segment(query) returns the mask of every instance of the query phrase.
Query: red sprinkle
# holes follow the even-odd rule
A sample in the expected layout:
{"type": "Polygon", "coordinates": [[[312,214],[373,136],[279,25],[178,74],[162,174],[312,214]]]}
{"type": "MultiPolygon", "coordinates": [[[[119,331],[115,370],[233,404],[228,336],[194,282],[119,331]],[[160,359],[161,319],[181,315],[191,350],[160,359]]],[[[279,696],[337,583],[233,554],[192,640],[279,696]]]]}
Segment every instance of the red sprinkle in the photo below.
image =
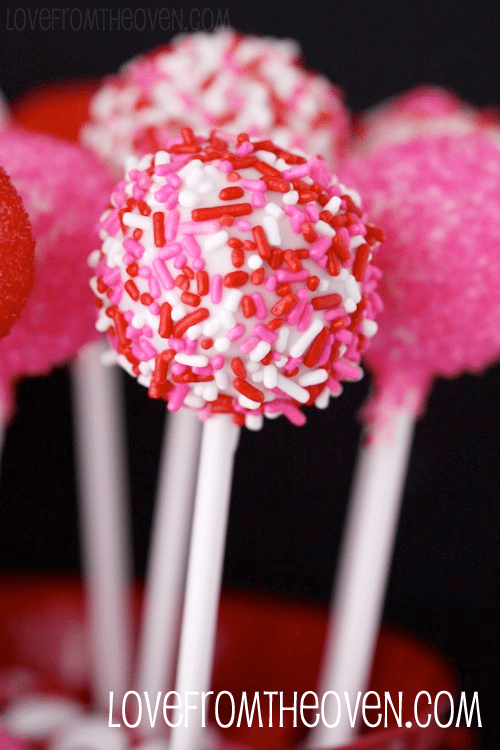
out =
{"type": "Polygon", "coordinates": [[[234,187],[223,188],[219,193],[219,198],[222,200],[230,200],[237,199],[243,197],[245,191],[239,186],[232,186],[234,187]]]}
{"type": "Polygon", "coordinates": [[[143,230],[139,228],[135,228],[133,231],[132,236],[134,240],[138,241],[142,238],[143,232],[143,230]]]}
{"type": "Polygon", "coordinates": [[[233,248],[231,254],[231,259],[234,267],[239,268],[243,265],[245,261],[245,256],[244,251],[241,247],[239,248],[233,248]]]}
{"type": "Polygon", "coordinates": [[[287,314],[297,305],[298,301],[297,297],[292,294],[288,294],[274,304],[274,306],[271,309],[271,313],[276,316],[282,316],[287,314]]]}
{"type": "Polygon", "coordinates": [[[312,291],[316,291],[318,287],[320,282],[319,278],[315,275],[313,275],[308,278],[306,282],[307,287],[312,291]]]}
{"type": "Polygon", "coordinates": [[[124,288],[131,298],[135,301],[139,301],[140,294],[135,282],[130,279],[124,284],[124,288]]]}
{"type": "Polygon", "coordinates": [[[263,283],[265,277],[265,273],[263,268],[260,268],[252,272],[250,279],[252,284],[257,285],[257,286],[263,283]]]}
{"type": "Polygon", "coordinates": [[[252,228],[252,232],[256,245],[259,254],[264,260],[268,260],[271,254],[271,250],[269,245],[263,228],[260,224],[252,228]]]}
{"type": "Polygon", "coordinates": [[[168,302],[164,302],[161,306],[160,311],[159,334],[161,338],[168,338],[171,336],[173,328],[173,322],[171,316],[172,307],[168,302]]]}
{"type": "Polygon", "coordinates": [[[256,312],[256,307],[252,297],[248,295],[244,295],[241,300],[241,306],[243,313],[244,317],[248,318],[253,316],[256,312]]]}
{"type": "Polygon", "coordinates": [[[137,206],[141,215],[145,216],[149,216],[151,213],[151,209],[147,203],[143,200],[140,200],[137,202],[137,206]]]}
{"type": "Polygon", "coordinates": [[[209,293],[209,278],[208,273],[204,270],[196,271],[196,275],[197,291],[200,296],[203,296],[209,293]]]}
{"type": "Polygon", "coordinates": [[[142,293],[140,297],[140,301],[144,306],[148,306],[148,307],[154,302],[154,298],[148,293],[142,293]]]}
{"type": "Polygon", "coordinates": [[[262,391],[253,386],[245,380],[241,378],[237,377],[233,382],[234,388],[240,393],[253,401],[262,403],[264,400],[264,395],[262,391]]]}
{"type": "Polygon", "coordinates": [[[203,208],[193,209],[191,213],[192,219],[194,221],[203,221],[218,218],[220,218],[225,215],[240,216],[251,214],[253,209],[250,203],[239,203],[230,205],[216,206],[203,208]]]}
{"type": "Polygon", "coordinates": [[[139,269],[138,264],[134,262],[130,264],[126,267],[126,271],[129,276],[134,277],[138,275],[138,271],[139,269]]]}
{"type": "Polygon", "coordinates": [[[358,282],[362,281],[363,276],[368,260],[370,253],[370,248],[368,244],[364,243],[358,247],[352,269],[353,274],[355,278],[358,282]]]}
{"type": "Polygon", "coordinates": [[[179,275],[175,278],[174,282],[177,287],[183,291],[188,291],[190,286],[189,278],[186,275],[182,274],[177,274],[179,275]]]}
{"type": "Polygon", "coordinates": [[[164,221],[164,212],[158,211],[153,213],[153,219],[154,241],[155,246],[159,248],[164,246],[166,243],[164,221]]]}
{"type": "Polygon", "coordinates": [[[247,282],[249,278],[249,273],[242,271],[236,271],[226,274],[223,278],[223,283],[225,287],[230,288],[241,287],[247,282]]]}
{"type": "Polygon", "coordinates": [[[310,368],[315,366],[320,356],[329,333],[328,328],[324,327],[315,338],[308,349],[304,357],[303,363],[310,368]]]}
{"type": "Polygon", "coordinates": [[[240,248],[243,246],[243,242],[238,238],[234,237],[230,237],[227,243],[232,249],[236,248],[240,248]]]}
{"type": "Polygon", "coordinates": [[[341,262],[345,262],[352,256],[344,241],[340,235],[336,234],[332,239],[332,243],[331,247],[341,262]]]}
{"type": "Polygon", "coordinates": [[[310,222],[304,222],[301,227],[301,231],[303,236],[306,241],[311,243],[315,241],[317,238],[316,232],[314,230],[310,222]]]}
{"type": "Polygon", "coordinates": [[[190,313],[189,313],[176,323],[173,330],[173,336],[176,338],[181,338],[188,328],[208,318],[210,314],[207,308],[202,307],[190,313]]]}
{"type": "MultiPolygon", "coordinates": [[[[282,179],[282,173],[278,170],[265,162],[257,160],[253,165],[259,172],[267,177],[282,179]]],[[[289,187],[286,189],[289,190],[289,187]]]]}
{"type": "Polygon", "coordinates": [[[196,294],[186,291],[184,291],[181,296],[181,302],[189,306],[196,307],[200,304],[201,300],[200,296],[196,294]]]}
{"type": "Polygon", "coordinates": [[[272,331],[274,331],[281,327],[284,323],[286,321],[282,318],[274,318],[267,324],[267,328],[272,331]]]}
{"type": "Polygon", "coordinates": [[[238,357],[234,357],[231,361],[231,367],[235,375],[239,378],[246,379],[247,375],[246,369],[242,360],[238,357]]]}
{"type": "Polygon", "coordinates": [[[212,338],[209,338],[205,339],[200,342],[200,346],[203,350],[207,350],[211,348],[212,347],[214,342],[212,338]]]}
{"type": "Polygon", "coordinates": [[[283,255],[285,261],[288,266],[293,272],[297,272],[301,271],[303,267],[302,264],[297,256],[296,252],[292,250],[286,250],[283,255]]]}
{"type": "Polygon", "coordinates": [[[342,296],[336,293],[312,298],[311,301],[312,307],[316,310],[322,310],[334,307],[338,307],[342,301],[342,296]]]}

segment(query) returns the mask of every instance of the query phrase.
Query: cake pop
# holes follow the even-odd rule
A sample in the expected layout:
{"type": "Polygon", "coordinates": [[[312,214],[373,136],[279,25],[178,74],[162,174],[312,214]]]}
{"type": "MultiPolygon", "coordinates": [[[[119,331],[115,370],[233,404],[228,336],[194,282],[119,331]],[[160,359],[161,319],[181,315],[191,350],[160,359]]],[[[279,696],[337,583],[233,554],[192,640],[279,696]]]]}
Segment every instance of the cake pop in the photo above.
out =
{"type": "Polygon", "coordinates": [[[300,63],[300,49],[297,43],[288,39],[261,38],[223,29],[211,33],[201,32],[176,36],[171,43],[132,60],[124,66],[118,75],[107,79],[91,103],[91,120],[82,132],[83,141],[119,173],[128,154],[132,152],[142,154],[161,149],[184,125],[199,130],[216,127],[235,133],[242,131],[261,136],[265,133],[283,147],[300,147],[312,154],[322,154],[329,162],[334,162],[346,136],[348,117],[339,89],[320,75],[306,70],[300,63]]]}
{"type": "MultiPolygon", "coordinates": [[[[494,362],[500,352],[500,304],[496,290],[500,280],[500,152],[482,132],[462,136],[444,135],[420,137],[378,149],[375,153],[349,160],[342,168],[342,177],[363,191],[365,202],[387,237],[379,257],[383,274],[380,291],[385,307],[379,318],[379,331],[365,360],[374,377],[374,391],[364,411],[367,438],[360,451],[342,550],[320,684],[321,688],[347,692],[351,699],[367,685],[385,592],[415,421],[423,412],[433,379],[438,376],[454,377],[466,371],[478,373],[494,362]]],[[[347,744],[354,730],[344,716],[335,729],[315,728],[308,744],[312,749],[347,744]]]]}
{"type": "Polygon", "coordinates": [[[219,135],[199,139],[186,127],[182,136],[166,150],[129,163],[126,178],[114,191],[110,207],[101,220],[102,251],[92,254],[91,262],[96,270],[92,285],[100,305],[97,329],[108,332],[120,364],[149,388],[149,395],[166,400],[172,412],[184,405],[198,411],[203,419],[218,413],[230,413],[238,424],[260,429],[263,416],[284,415],[298,425],[305,421],[299,405],[327,406],[329,395],[341,392],[340,381],[360,379],[359,357],[376,329],[374,319],[381,305],[374,291],[379,272],[370,262],[381,234],[364,222],[358,195],[334,180],[325,162],[282,150],[270,141],[219,135]]]}
{"type": "Polygon", "coordinates": [[[13,186],[6,172],[0,166],[0,337],[5,336],[13,324],[19,317],[33,285],[34,261],[34,255],[35,245],[29,220],[19,195],[13,186]]]}
{"type": "Polygon", "coordinates": [[[12,328],[9,337],[0,342],[0,378],[4,411],[7,417],[12,411],[11,383],[23,376],[45,374],[56,365],[66,362],[86,343],[97,338],[94,328],[95,310],[87,291],[89,272],[86,262],[87,254],[97,242],[94,226],[99,215],[105,205],[111,182],[109,176],[92,155],[77,147],[49,137],[7,127],[0,138],[0,159],[22,199],[30,219],[36,241],[36,278],[32,294],[19,319],[12,328]]]}
{"type": "Polygon", "coordinates": [[[423,136],[445,134],[462,135],[480,131],[486,134],[500,144],[500,113],[492,108],[478,109],[458,97],[455,93],[444,88],[432,85],[419,85],[372,108],[358,117],[354,124],[354,137],[350,145],[357,154],[369,153],[379,149],[385,145],[405,141],[416,136],[423,136]]]}

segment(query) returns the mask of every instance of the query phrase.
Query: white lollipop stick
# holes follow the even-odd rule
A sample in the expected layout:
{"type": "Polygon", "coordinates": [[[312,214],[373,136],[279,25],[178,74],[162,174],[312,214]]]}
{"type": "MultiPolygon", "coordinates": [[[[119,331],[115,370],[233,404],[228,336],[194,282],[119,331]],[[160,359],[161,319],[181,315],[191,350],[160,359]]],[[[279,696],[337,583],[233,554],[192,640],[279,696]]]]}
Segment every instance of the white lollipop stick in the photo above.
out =
{"type": "MultiPolygon", "coordinates": [[[[215,637],[221,584],[234,458],[240,430],[227,415],[215,415],[204,424],[188,566],[185,602],[182,624],[176,683],[176,690],[183,700],[188,692],[199,693],[198,698],[192,696],[191,702],[197,701],[198,711],[183,711],[182,723],[172,730],[170,750],[199,750],[203,730],[201,726],[201,693],[209,691],[212,669],[215,637]]],[[[208,699],[204,708],[208,710],[208,699]]]]}
{"type": "Polygon", "coordinates": [[[131,568],[128,514],[126,503],[125,463],[123,436],[120,371],[115,367],[105,367],[100,360],[105,344],[95,344],[86,347],[81,351],[72,367],[77,458],[80,493],[80,517],[83,564],[87,598],[90,644],[92,655],[91,667],[92,696],[97,708],[105,710],[109,708],[109,692],[114,691],[115,704],[128,688],[131,653],[130,620],[131,568]]]}
{"type": "Polygon", "coordinates": [[[192,514],[202,424],[197,414],[189,409],[182,409],[177,412],[170,413],[166,424],[150,553],[148,564],[143,620],[138,656],[137,689],[141,696],[145,690],[152,696],[171,688],[174,676],[178,629],[188,552],[190,525],[192,514]]]}
{"type": "MultiPolygon", "coordinates": [[[[415,421],[414,410],[406,406],[393,412],[384,424],[370,425],[370,442],[360,448],[340,555],[318,689],[319,696],[330,690],[336,691],[341,701],[341,714],[337,727],[330,728],[320,721],[307,740],[308,748],[330,748],[349,743],[357,728],[352,726],[345,700],[347,692],[352,710],[356,703],[358,692],[364,693],[368,686],[385,596],[415,421]]],[[[336,721],[336,714],[326,718],[332,723],[336,721]]]]}

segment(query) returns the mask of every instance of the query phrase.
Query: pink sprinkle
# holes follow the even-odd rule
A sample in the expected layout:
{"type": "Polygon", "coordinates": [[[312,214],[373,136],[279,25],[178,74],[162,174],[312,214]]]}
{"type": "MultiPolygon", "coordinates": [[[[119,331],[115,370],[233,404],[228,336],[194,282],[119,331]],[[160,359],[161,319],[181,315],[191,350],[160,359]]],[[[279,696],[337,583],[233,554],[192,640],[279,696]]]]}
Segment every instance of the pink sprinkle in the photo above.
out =
{"type": "Polygon", "coordinates": [[[335,183],[331,185],[330,186],[327,191],[329,197],[339,197],[343,194],[338,183],[335,183]]]}
{"type": "Polygon", "coordinates": [[[262,193],[254,192],[251,197],[251,202],[254,207],[259,208],[263,207],[266,205],[266,201],[265,197],[262,193]]]}
{"type": "Polygon", "coordinates": [[[291,224],[293,231],[297,234],[301,234],[301,228],[304,221],[305,214],[301,211],[296,211],[291,218],[291,224]]]}
{"type": "Polygon", "coordinates": [[[134,316],[134,314],[132,311],[128,311],[124,313],[124,317],[127,323],[131,323],[132,320],[134,316]]]}
{"type": "Polygon", "coordinates": [[[147,191],[151,185],[151,178],[147,173],[143,172],[141,172],[138,176],[136,182],[137,180],[137,184],[142,190],[147,191]]]}
{"type": "Polygon", "coordinates": [[[233,167],[232,163],[228,160],[221,160],[218,165],[218,167],[221,172],[228,173],[232,171],[233,171],[233,167]]]}
{"type": "Polygon", "coordinates": [[[253,152],[254,148],[253,144],[249,141],[243,141],[238,147],[235,152],[237,156],[246,156],[253,152]]]}
{"type": "Polygon", "coordinates": [[[259,338],[256,336],[251,336],[243,342],[240,346],[240,350],[243,354],[247,354],[251,352],[259,342],[259,338]]]}
{"type": "MultiPolygon", "coordinates": [[[[137,340],[140,336],[141,335],[141,331],[130,324],[125,328],[125,333],[126,337],[133,340],[137,340]]],[[[136,341],[136,342],[140,347],[140,342],[136,341]]]]}
{"type": "Polygon", "coordinates": [[[328,260],[326,256],[321,257],[317,262],[320,267],[324,269],[326,267],[328,260]]]}
{"type": "Polygon", "coordinates": [[[192,340],[185,336],[184,338],[185,344],[185,352],[190,355],[195,353],[197,346],[197,342],[192,340]]]}
{"type": "Polygon", "coordinates": [[[147,279],[151,277],[151,269],[147,266],[141,266],[138,272],[139,277],[147,279]]]}
{"type": "Polygon", "coordinates": [[[224,359],[222,355],[220,354],[216,354],[211,360],[211,365],[214,370],[219,370],[223,368],[224,366],[224,359]]]}
{"type": "Polygon", "coordinates": [[[156,166],[154,171],[155,175],[162,176],[166,176],[174,170],[177,168],[171,163],[168,164],[160,164],[156,166]]]}
{"type": "Polygon", "coordinates": [[[150,276],[148,283],[148,287],[150,295],[155,299],[160,298],[161,294],[160,286],[158,280],[154,276],[150,276]]]}
{"type": "Polygon", "coordinates": [[[269,276],[264,283],[264,288],[265,286],[266,290],[270,292],[274,292],[276,288],[277,284],[277,280],[275,276],[269,276]]]}
{"type": "Polygon", "coordinates": [[[265,326],[261,324],[257,324],[254,329],[255,333],[263,340],[271,344],[275,342],[277,338],[277,334],[273,331],[270,330],[265,326]]]}
{"type": "Polygon", "coordinates": [[[317,261],[323,256],[324,256],[331,244],[331,238],[325,235],[320,237],[311,244],[309,252],[310,257],[317,261]]]}
{"type": "Polygon", "coordinates": [[[172,189],[169,185],[165,185],[160,188],[154,193],[154,197],[158,202],[163,203],[175,192],[172,189]]]}
{"type": "Polygon", "coordinates": [[[339,396],[342,392],[342,386],[336,378],[332,376],[327,380],[326,384],[333,396],[339,396]]]}
{"type": "Polygon", "coordinates": [[[192,261],[192,266],[194,270],[203,270],[205,267],[205,261],[201,258],[197,258],[192,261]]]}
{"type": "Polygon", "coordinates": [[[298,324],[298,323],[301,318],[309,299],[309,292],[305,289],[299,289],[297,292],[297,296],[299,300],[298,304],[293,308],[286,318],[286,319],[289,324],[294,326],[298,324]]]}
{"type": "Polygon", "coordinates": [[[154,359],[158,353],[157,350],[153,347],[149,341],[143,340],[142,343],[142,348],[144,352],[144,353],[147,357],[147,359],[154,359]]]}
{"type": "Polygon", "coordinates": [[[348,232],[350,236],[360,235],[362,236],[366,236],[367,230],[365,226],[363,224],[359,223],[354,223],[348,227],[348,232]]]}
{"type": "Polygon", "coordinates": [[[123,257],[123,260],[126,266],[132,263],[136,260],[134,256],[133,255],[129,253],[125,253],[123,257]]]}
{"type": "Polygon", "coordinates": [[[187,260],[185,255],[184,254],[180,254],[175,258],[174,263],[174,267],[178,270],[182,268],[186,263],[187,260]]]}
{"type": "Polygon", "coordinates": [[[227,336],[230,341],[235,341],[239,338],[244,334],[246,330],[244,324],[238,323],[237,325],[228,331],[227,336]]]}
{"type": "Polygon", "coordinates": [[[174,285],[174,281],[164,262],[160,258],[156,258],[153,262],[153,267],[158,277],[161,284],[167,291],[173,289],[174,285]]]}
{"type": "Polygon", "coordinates": [[[283,172],[283,178],[289,180],[300,178],[309,175],[310,169],[309,163],[305,163],[305,164],[294,166],[288,169],[283,172]]]}
{"type": "Polygon", "coordinates": [[[294,369],[302,364],[303,359],[302,357],[298,358],[294,358],[290,357],[287,362],[284,368],[286,372],[290,372],[294,370],[294,369]]]}
{"type": "Polygon", "coordinates": [[[110,297],[110,302],[114,305],[118,305],[121,301],[124,290],[123,285],[121,282],[115,286],[110,297]]]}
{"type": "Polygon", "coordinates": [[[148,309],[154,315],[159,315],[160,313],[160,307],[157,302],[152,302],[148,309]]]}
{"type": "Polygon", "coordinates": [[[145,325],[144,327],[143,325],[142,331],[143,335],[149,338],[152,338],[154,334],[152,329],[149,325],[145,325]]]}
{"type": "Polygon", "coordinates": [[[305,308],[304,312],[297,327],[300,332],[303,332],[307,330],[311,322],[313,311],[312,304],[308,303],[305,308]]]}
{"type": "Polygon", "coordinates": [[[140,171],[135,168],[129,170],[128,175],[129,180],[134,181],[136,181],[140,173],[138,172],[140,171]]]}
{"type": "Polygon", "coordinates": [[[193,373],[202,377],[206,377],[212,375],[213,373],[213,368],[209,365],[208,365],[204,367],[193,367],[192,369],[193,373]]]}
{"type": "Polygon", "coordinates": [[[182,352],[185,350],[186,346],[185,340],[181,339],[170,338],[168,341],[169,347],[173,349],[174,351],[178,352],[182,352]]]}
{"type": "Polygon", "coordinates": [[[246,232],[251,231],[252,227],[250,223],[245,219],[239,219],[236,223],[236,227],[237,227],[239,231],[246,232]]]}
{"type": "Polygon", "coordinates": [[[308,204],[305,208],[305,212],[308,217],[311,221],[315,223],[315,222],[319,221],[320,218],[319,213],[317,206],[312,204],[308,204]]]}
{"type": "Polygon", "coordinates": [[[167,406],[168,411],[178,411],[183,404],[184,400],[187,395],[189,391],[189,384],[178,384],[170,391],[167,406]]]}
{"type": "Polygon", "coordinates": [[[167,217],[165,224],[165,235],[167,242],[171,241],[176,237],[179,221],[180,215],[178,210],[172,210],[170,214],[167,217]]]}
{"type": "Polygon", "coordinates": [[[166,260],[174,257],[180,253],[182,249],[182,245],[178,242],[173,242],[167,244],[163,247],[159,249],[158,254],[162,260],[166,260]]]}
{"type": "Polygon", "coordinates": [[[210,292],[211,300],[213,304],[219,304],[221,300],[222,292],[222,276],[219,274],[214,274],[211,281],[211,287],[210,292]]]}
{"type": "Polygon", "coordinates": [[[259,292],[253,292],[250,296],[254,302],[256,309],[256,316],[258,320],[262,320],[266,318],[267,312],[263,297],[259,292]]]}
{"type": "Polygon", "coordinates": [[[184,365],[180,363],[174,361],[171,366],[171,371],[175,376],[179,376],[183,374],[187,369],[186,365],[184,365]]]}
{"type": "Polygon", "coordinates": [[[309,271],[306,269],[297,272],[293,272],[285,269],[279,269],[274,273],[276,273],[276,277],[279,282],[290,282],[305,281],[309,276],[309,271]]]}
{"type": "Polygon", "coordinates": [[[338,360],[334,363],[334,367],[336,374],[339,378],[359,381],[361,373],[360,369],[356,366],[342,360],[338,360]]]}
{"type": "Polygon", "coordinates": [[[336,332],[335,336],[337,340],[346,345],[350,344],[353,338],[353,332],[345,328],[336,332]]]}
{"type": "Polygon", "coordinates": [[[324,318],[326,321],[330,321],[338,319],[338,318],[346,316],[346,313],[343,307],[337,307],[335,308],[330,308],[324,312],[324,318]]]}
{"type": "Polygon", "coordinates": [[[136,185],[133,185],[132,190],[132,196],[134,199],[138,201],[144,198],[146,191],[140,188],[136,185]]]}
{"type": "Polygon", "coordinates": [[[140,243],[132,238],[125,238],[122,243],[125,250],[132,255],[137,259],[141,258],[145,251],[144,246],[140,243]]]}
{"type": "Polygon", "coordinates": [[[267,188],[266,183],[261,180],[253,180],[244,178],[240,180],[240,184],[243,188],[258,192],[265,192],[267,188]]]}
{"type": "MultiPolygon", "coordinates": [[[[194,237],[190,235],[183,236],[183,241],[182,243],[184,248],[190,257],[194,258],[198,258],[201,253],[201,249],[198,243],[194,237]]],[[[218,225],[216,230],[218,232],[218,225]]]]}
{"type": "Polygon", "coordinates": [[[179,233],[184,235],[199,234],[210,234],[219,231],[220,225],[217,220],[206,220],[198,222],[193,221],[180,223],[178,229],[179,233]]]}
{"type": "Polygon", "coordinates": [[[275,400],[264,405],[264,411],[267,413],[283,413],[291,423],[297,426],[301,426],[305,424],[306,418],[302,411],[290,402],[283,399],[275,399],[275,400]]]}
{"type": "Polygon", "coordinates": [[[117,208],[115,208],[108,214],[104,220],[100,222],[99,226],[104,229],[109,230],[109,227],[112,222],[118,219],[118,214],[119,212],[117,208]]]}
{"type": "Polygon", "coordinates": [[[102,277],[105,284],[109,286],[113,286],[118,283],[121,279],[121,274],[119,268],[108,269],[103,273],[102,277]]]}
{"type": "Polygon", "coordinates": [[[174,210],[178,203],[178,194],[174,192],[165,202],[164,204],[166,209],[169,210],[174,210]]]}
{"type": "Polygon", "coordinates": [[[317,367],[319,368],[327,364],[330,356],[334,337],[333,334],[329,334],[326,340],[317,362],[317,367]]]}
{"type": "Polygon", "coordinates": [[[175,189],[176,189],[180,188],[182,184],[182,180],[181,179],[177,174],[173,173],[169,173],[167,177],[166,178],[166,182],[175,189]]]}

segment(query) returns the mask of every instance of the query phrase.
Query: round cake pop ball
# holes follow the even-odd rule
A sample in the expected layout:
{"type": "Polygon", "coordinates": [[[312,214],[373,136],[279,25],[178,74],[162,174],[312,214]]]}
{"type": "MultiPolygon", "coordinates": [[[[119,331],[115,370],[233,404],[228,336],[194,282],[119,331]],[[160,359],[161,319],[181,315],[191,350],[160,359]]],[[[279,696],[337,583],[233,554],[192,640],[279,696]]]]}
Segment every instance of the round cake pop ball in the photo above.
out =
{"type": "Polygon", "coordinates": [[[312,154],[321,154],[333,164],[346,135],[349,119],[339,89],[322,76],[306,70],[299,62],[300,49],[294,41],[242,35],[227,29],[208,33],[202,32],[178,36],[169,44],[131,61],[115,76],[108,79],[92,101],[90,122],[82,131],[83,141],[121,174],[126,156],[132,152],[142,155],[163,148],[184,124],[196,130],[220,128],[233,133],[243,131],[260,136],[267,134],[284,148],[299,147],[312,154]]]}
{"type": "Polygon", "coordinates": [[[86,261],[89,252],[97,246],[96,223],[107,202],[112,181],[93,155],[76,146],[50,137],[13,129],[5,129],[0,140],[0,159],[22,199],[31,223],[36,243],[34,287],[20,318],[13,326],[8,337],[0,341],[0,380],[4,410],[8,412],[11,406],[10,383],[21,376],[46,374],[53,367],[72,358],[85,343],[95,339],[95,306],[88,292],[89,271],[86,261]]]}
{"type": "Polygon", "coordinates": [[[366,362],[374,374],[379,394],[388,394],[389,400],[400,402],[412,388],[424,395],[434,376],[454,377],[465,371],[479,372],[496,358],[500,351],[500,253],[500,152],[484,135],[442,136],[421,138],[381,149],[375,154],[353,159],[342,168],[342,177],[362,191],[367,209],[387,236],[378,260],[383,273],[380,289],[385,308],[378,320],[379,332],[366,356],[366,362]]]}
{"type": "Polygon", "coordinates": [[[35,243],[33,237],[30,223],[20,197],[4,170],[0,166],[0,337],[6,336],[12,325],[19,317],[33,285],[35,243]]]}
{"type": "Polygon", "coordinates": [[[404,141],[414,137],[444,134],[462,135],[482,131],[500,143],[500,118],[499,113],[490,108],[479,109],[462,100],[454,93],[438,86],[422,85],[411,89],[372,108],[358,118],[354,128],[355,136],[352,147],[355,152],[360,154],[373,152],[385,145],[404,141]]]}
{"type": "Polygon", "coordinates": [[[88,119],[91,98],[97,90],[99,85],[97,81],[84,80],[70,80],[41,85],[33,88],[18,98],[12,105],[12,113],[17,123],[24,127],[38,132],[57,136],[77,142],[80,129],[88,119]]]}
{"type": "Polygon", "coordinates": [[[368,338],[376,331],[375,317],[381,306],[375,290],[379,273],[370,261],[381,232],[365,223],[358,195],[337,182],[322,158],[307,158],[282,150],[270,141],[218,135],[197,139],[189,129],[183,129],[183,140],[128,166],[126,179],[114,190],[110,208],[101,221],[102,252],[95,252],[90,260],[97,272],[92,285],[101,306],[97,328],[108,332],[119,362],[149,388],[150,396],[167,400],[170,411],[185,406],[199,411],[202,419],[217,413],[228,413],[251,429],[260,429],[263,416],[283,415],[300,425],[306,420],[298,406],[314,404],[323,408],[341,389],[340,380],[358,380],[363,372],[357,367],[368,338]]]}

